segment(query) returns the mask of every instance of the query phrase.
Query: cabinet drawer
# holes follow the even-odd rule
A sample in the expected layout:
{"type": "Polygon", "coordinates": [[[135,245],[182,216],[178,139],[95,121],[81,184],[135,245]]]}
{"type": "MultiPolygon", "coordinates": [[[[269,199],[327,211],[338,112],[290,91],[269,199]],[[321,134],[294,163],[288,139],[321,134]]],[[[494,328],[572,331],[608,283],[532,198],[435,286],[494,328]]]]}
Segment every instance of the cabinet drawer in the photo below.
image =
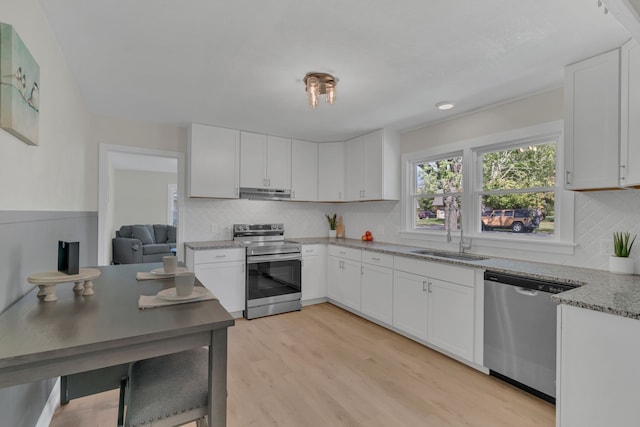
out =
{"type": "Polygon", "coordinates": [[[474,270],[469,268],[459,267],[441,263],[412,259],[412,258],[396,256],[394,262],[394,266],[395,270],[403,271],[414,274],[472,287],[474,286],[474,270]]]}
{"type": "Polygon", "coordinates": [[[361,262],[362,258],[361,251],[360,249],[356,249],[344,247],[339,246],[329,245],[328,250],[328,255],[352,260],[356,261],[361,262]]]}
{"type": "Polygon", "coordinates": [[[362,253],[362,262],[368,264],[377,265],[383,267],[389,268],[393,268],[393,257],[392,255],[364,250],[362,253]]]}
{"type": "Polygon", "coordinates": [[[232,248],[230,249],[223,249],[201,250],[194,251],[194,264],[211,263],[235,261],[245,261],[245,248],[232,248]]]}
{"type": "Polygon", "coordinates": [[[308,256],[316,256],[321,254],[322,250],[322,245],[303,245],[302,248],[302,255],[303,257],[308,256]]]}

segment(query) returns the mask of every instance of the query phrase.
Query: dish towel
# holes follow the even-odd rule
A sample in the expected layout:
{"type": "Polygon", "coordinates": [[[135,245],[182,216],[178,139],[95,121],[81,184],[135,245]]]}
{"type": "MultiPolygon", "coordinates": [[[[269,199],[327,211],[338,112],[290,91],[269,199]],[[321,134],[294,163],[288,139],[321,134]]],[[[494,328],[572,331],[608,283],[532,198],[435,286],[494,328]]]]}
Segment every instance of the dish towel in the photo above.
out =
{"type": "Polygon", "coordinates": [[[207,289],[206,290],[205,294],[199,298],[184,300],[165,300],[160,298],[156,295],[140,295],[138,302],[138,307],[141,309],[146,309],[166,306],[198,302],[209,300],[217,300],[217,297],[207,289]]]}
{"type": "Polygon", "coordinates": [[[136,280],[140,281],[145,280],[149,280],[168,279],[173,279],[175,275],[168,275],[166,276],[154,274],[150,272],[137,272],[136,276],[136,280]]]}

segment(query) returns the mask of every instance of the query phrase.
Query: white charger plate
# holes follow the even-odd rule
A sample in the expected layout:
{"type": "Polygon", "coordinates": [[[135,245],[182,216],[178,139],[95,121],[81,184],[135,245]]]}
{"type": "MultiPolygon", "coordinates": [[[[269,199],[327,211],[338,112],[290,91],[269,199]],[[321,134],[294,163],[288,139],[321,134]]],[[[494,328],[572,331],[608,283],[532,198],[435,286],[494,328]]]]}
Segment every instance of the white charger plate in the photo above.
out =
{"type": "Polygon", "coordinates": [[[169,301],[184,301],[197,299],[202,297],[207,294],[207,289],[203,287],[195,287],[191,295],[185,296],[178,296],[175,286],[174,288],[169,288],[159,292],[156,296],[161,299],[169,301]]]}
{"type": "Polygon", "coordinates": [[[171,273],[164,272],[164,268],[160,267],[162,268],[157,268],[150,271],[150,273],[156,275],[160,277],[172,277],[177,273],[185,272],[190,271],[186,268],[182,267],[177,267],[175,272],[171,273]]]}

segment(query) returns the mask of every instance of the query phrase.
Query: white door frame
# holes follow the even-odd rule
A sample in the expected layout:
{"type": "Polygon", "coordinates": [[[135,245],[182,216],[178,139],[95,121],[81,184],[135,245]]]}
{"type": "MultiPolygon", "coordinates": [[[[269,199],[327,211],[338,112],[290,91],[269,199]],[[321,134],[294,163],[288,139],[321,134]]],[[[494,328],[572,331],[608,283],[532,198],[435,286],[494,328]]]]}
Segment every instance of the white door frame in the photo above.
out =
{"type": "Polygon", "coordinates": [[[110,261],[111,236],[107,236],[107,217],[109,194],[108,195],[109,181],[109,157],[110,153],[121,153],[173,158],[177,159],[178,168],[177,172],[178,208],[177,241],[176,240],[177,254],[180,260],[184,259],[182,244],[185,226],[184,213],[184,180],[185,174],[184,153],[179,152],[159,150],[136,147],[107,144],[100,144],[99,149],[99,180],[98,209],[98,265],[108,265],[110,261]]]}

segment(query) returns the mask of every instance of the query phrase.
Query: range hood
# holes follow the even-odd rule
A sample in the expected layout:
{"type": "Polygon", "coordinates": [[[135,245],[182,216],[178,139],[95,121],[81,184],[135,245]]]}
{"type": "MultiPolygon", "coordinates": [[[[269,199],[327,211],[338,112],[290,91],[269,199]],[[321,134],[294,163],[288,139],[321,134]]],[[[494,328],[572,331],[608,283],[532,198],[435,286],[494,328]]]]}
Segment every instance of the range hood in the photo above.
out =
{"type": "Polygon", "coordinates": [[[282,189],[274,189],[252,188],[244,188],[240,187],[240,199],[263,200],[291,200],[291,191],[282,189]]]}

